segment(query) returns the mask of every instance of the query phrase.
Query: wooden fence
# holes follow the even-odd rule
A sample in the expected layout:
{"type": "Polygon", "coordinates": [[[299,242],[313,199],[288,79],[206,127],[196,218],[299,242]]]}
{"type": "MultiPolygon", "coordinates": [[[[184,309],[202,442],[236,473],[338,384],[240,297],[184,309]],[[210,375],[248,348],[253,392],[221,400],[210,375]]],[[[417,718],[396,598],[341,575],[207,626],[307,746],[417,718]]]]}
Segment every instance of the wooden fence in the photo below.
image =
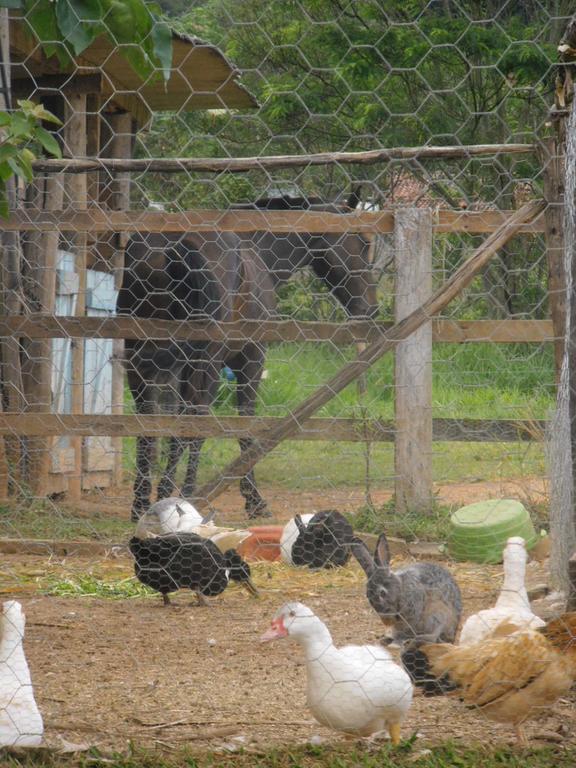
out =
{"type": "MultiPolygon", "coordinates": [[[[397,302],[396,323],[353,321],[342,324],[287,320],[260,322],[242,321],[232,323],[163,321],[124,317],[62,317],[51,314],[27,314],[0,316],[0,338],[26,338],[38,343],[53,338],[155,339],[160,340],[255,340],[265,342],[331,342],[342,345],[361,342],[369,346],[283,419],[244,417],[106,415],[56,414],[46,412],[0,413],[0,435],[44,438],[54,435],[71,435],[76,441],[87,435],[130,436],[138,435],[236,438],[251,435],[257,444],[198,492],[198,506],[208,503],[284,439],[395,441],[396,458],[396,495],[399,508],[427,508],[431,498],[431,444],[433,440],[511,441],[541,439],[546,425],[541,421],[432,419],[431,378],[432,346],[433,342],[466,343],[554,342],[561,347],[563,332],[562,296],[551,295],[552,320],[453,321],[435,317],[513,235],[545,233],[550,243],[561,203],[557,196],[547,204],[532,203],[517,211],[483,210],[392,210],[338,214],[315,211],[199,210],[176,213],[103,209],[97,206],[59,210],[17,209],[1,227],[7,231],[40,233],[65,232],[81,239],[96,233],[225,231],[242,233],[263,230],[275,232],[394,234],[397,278],[396,293],[411,300],[397,302]],[[394,423],[377,419],[317,419],[312,414],[393,348],[396,352],[395,381],[396,403],[394,423]],[[434,295],[431,287],[433,236],[442,233],[487,234],[486,240],[434,295]]],[[[499,145],[495,146],[400,148],[363,153],[327,153],[323,155],[267,158],[136,160],[124,158],[85,158],[39,161],[34,166],[38,172],[77,174],[79,179],[94,170],[125,173],[135,171],[180,172],[184,171],[239,172],[256,169],[339,163],[370,163],[409,158],[478,156],[490,154],[540,152],[549,189],[557,174],[552,145],[499,145]]],[[[557,286],[562,284],[561,253],[548,251],[549,268],[557,286]]]]}
{"type": "MultiPolygon", "coordinates": [[[[80,211],[16,211],[6,223],[7,230],[87,232],[116,231],[251,231],[264,228],[277,232],[394,232],[396,241],[397,293],[414,297],[412,306],[399,307],[396,324],[367,321],[350,321],[345,324],[286,320],[260,322],[164,321],[124,317],[66,317],[36,314],[0,317],[0,335],[31,339],[78,338],[184,340],[236,340],[251,339],[264,342],[330,342],[341,345],[362,342],[385,352],[348,364],[356,367],[350,382],[389,349],[396,348],[396,423],[377,419],[320,419],[310,417],[319,404],[301,410],[285,419],[244,417],[105,415],[62,415],[46,413],[0,414],[0,434],[29,437],[106,435],[116,437],[137,435],[234,438],[253,436],[260,450],[253,463],[284,439],[395,442],[397,475],[396,494],[400,508],[426,506],[431,499],[431,440],[517,441],[541,439],[546,425],[540,421],[431,419],[431,358],[433,342],[472,343],[548,342],[557,339],[551,320],[454,321],[433,318],[439,307],[430,305],[431,281],[433,234],[444,232],[489,233],[489,237],[476,253],[491,255],[515,233],[535,234],[546,230],[541,204],[520,213],[516,211],[433,211],[415,209],[372,213],[332,214],[315,212],[191,211],[176,214],[91,209],[80,211]],[[413,320],[416,314],[421,335],[395,334],[406,317],[413,320]],[[414,376],[415,364],[422,373],[420,380],[414,376]]],[[[199,505],[217,496],[225,486],[222,477],[200,491],[199,505]]],[[[225,471],[228,481],[246,470],[238,463],[225,471]]],[[[333,381],[325,386],[325,402],[337,392],[333,381]]]]}

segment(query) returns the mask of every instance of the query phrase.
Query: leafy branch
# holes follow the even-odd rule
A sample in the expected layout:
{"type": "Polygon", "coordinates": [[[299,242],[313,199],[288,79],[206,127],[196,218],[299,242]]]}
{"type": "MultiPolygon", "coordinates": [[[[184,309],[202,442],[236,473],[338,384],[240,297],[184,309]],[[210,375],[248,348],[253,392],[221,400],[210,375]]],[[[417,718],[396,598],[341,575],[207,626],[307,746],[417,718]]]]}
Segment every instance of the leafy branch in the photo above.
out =
{"type": "Polygon", "coordinates": [[[27,182],[31,182],[33,178],[33,171],[32,164],[36,159],[36,155],[29,145],[38,144],[48,153],[56,157],[61,157],[61,151],[57,139],[41,125],[41,120],[61,125],[60,120],[40,104],[36,104],[30,101],[23,100],[18,102],[19,109],[11,112],[0,111],[0,216],[6,218],[9,214],[9,204],[7,192],[8,181],[15,175],[27,182]]]}
{"type": "Polygon", "coordinates": [[[106,36],[127,60],[136,73],[144,80],[156,76],[161,72],[166,82],[170,78],[172,59],[172,33],[168,24],[161,19],[162,13],[159,5],[142,0],[43,0],[0,0],[0,7],[7,7],[23,11],[29,29],[41,44],[47,57],[56,56],[62,66],[69,66],[98,36],[106,36]]]}

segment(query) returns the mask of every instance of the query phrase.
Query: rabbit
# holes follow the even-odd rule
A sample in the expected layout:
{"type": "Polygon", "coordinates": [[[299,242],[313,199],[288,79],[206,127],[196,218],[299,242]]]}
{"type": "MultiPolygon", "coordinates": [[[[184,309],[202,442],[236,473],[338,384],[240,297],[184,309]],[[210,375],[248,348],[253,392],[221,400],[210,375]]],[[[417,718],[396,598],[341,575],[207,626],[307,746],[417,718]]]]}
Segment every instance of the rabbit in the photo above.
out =
{"type": "Polygon", "coordinates": [[[383,642],[394,642],[402,648],[402,660],[414,683],[424,687],[425,693],[436,694],[447,690],[442,680],[435,680],[429,671],[425,657],[417,650],[421,643],[454,643],[461,616],[462,604],[460,589],[450,573],[438,564],[426,562],[412,564],[393,572],[390,566],[390,552],[384,532],[379,537],[373,558],[364,542],[357,538],[352,543],[351,550],[368,577],[366,595],[372,607],[385,623],[392,625],[392,638],[383,642]]]}
{"type": "Polygon", "coordinates": [[[144,584],[162,594],[164,605],[170,605],[168,594],[182,588],[188,588],[196,592],[199,602],[206,604],[205,597],[219,595],[226,589],[230,579],[240,582],[253,596],[258,596],[258,592],[251,580],[250,567],[233,548],[223,554],[212,541],[193,533],[180,533],[144,539],[132,537],[129,542],[129,548],[135,560],[135,576],[144,584]]]}
{"type": "Polygon", "coordinates": [[[395,571],[391,571],[389,548],[385,534],[380,534],[373,558],[364,542],[356,537],[350,548],[368,577],[366,593],[371,606],[385,622],[393,625],[393,640],[399,644],[412,640],[423,642],[454,642],[462,610],[461,594],[458,586],[449,572],[440,565],[433,563],[415,563],[395,571]]]}
{"type": "Polygon", "coordinates": [[[292,546],[291,553],[292,564],[299,566],[307,566],[311,568],[330,568],[346,565],[350,557],[350,545],[354,538],[353,528],[345,517],[336,510],[325,510],[314,514],[306,525],[298,514],[293,519],[299,532],[292,546]]]}

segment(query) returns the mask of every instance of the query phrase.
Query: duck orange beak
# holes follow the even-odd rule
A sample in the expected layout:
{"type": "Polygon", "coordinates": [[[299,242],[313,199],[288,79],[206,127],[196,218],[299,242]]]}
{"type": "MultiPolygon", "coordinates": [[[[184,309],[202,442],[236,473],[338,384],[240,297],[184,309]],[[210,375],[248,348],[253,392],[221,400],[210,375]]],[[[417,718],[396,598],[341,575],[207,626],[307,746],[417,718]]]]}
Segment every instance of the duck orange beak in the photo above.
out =
{"type": "Polygon", "coordinates": [[[284,624],[282,617],[272,620],[271,626],[260,638],[260,643],[268,642],[288,636],[288,632],[284,624]]]}

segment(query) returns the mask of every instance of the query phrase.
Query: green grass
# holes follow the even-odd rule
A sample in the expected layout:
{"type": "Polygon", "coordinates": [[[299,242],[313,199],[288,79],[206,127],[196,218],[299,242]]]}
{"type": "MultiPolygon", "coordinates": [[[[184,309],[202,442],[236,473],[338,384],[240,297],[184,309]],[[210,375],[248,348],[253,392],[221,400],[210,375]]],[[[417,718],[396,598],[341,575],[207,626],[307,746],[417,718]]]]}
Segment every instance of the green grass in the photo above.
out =
{"type": "Polygon", "coordinates": [[[574,747],[535,747],[523,750],[503,747],[494,748],[477,745],[466,746],[447,743],[430,747],[418,741],[407,741],[397,749],[387,746],[377,749],[369,749],[360,745],[308,746],[270,749],[266,751],[229,754],[209,752],[199,754],[182,751],[170,756],[134,749],[126,756],[108,754],[100,756],[96,750],[74,757],[69,757],[32,751],[21,757],[6,756],[2,764],[6,768],[89,768],[230,768],[413,768],[474,768],[478,766],[489,768],[570,768],[575,764],[576,751],[574,747]]]}
{"type": "Polygon", "coordinates": [[[81,574],[65,578],[53,577],[49,578],[43,589],[45,594],[62,597],[93,597],[119,600],[157,596],[157,593],[143,585],[134,577],[125,578],[118,581],[113,581],[102,579],[90,574],[81,574]]]}
{"type": "MultiPolygon", "coordinates": [[[[94,541],[123,541],[133,530],[133,524],[126,520],[116,519],[95,510],[88,517],[76,513],[68,507],[63,508],[58,501],[20,500],[12,506],[0,505],[0,536],[7,538],[25,538],[71,540],[88,539],[94,541]]],[[[101,504],[109,506],[110,502],[103,499],[101,504]]]]}
{"type": "MultiPolygon", "coordinates": [[[[544,419],[554,406],[554,371],[551,345],[523,344],[493,345],[487,344],[435,345],[433,367],[433,416],[439,418],[512,419],[544,419]]],[[[334,443],[318,441],[289,441],[284,443],[258,465],[258,476],[261,482],[295,490],[358,486],[365,471],[365,445],[361,443],[334,443]]],[[[269,347],[266,365],[268,376],[261,384],[257,415],[284,417],[322,383],[328,380],[355,352],[350,348],[338,349],[329,344],[281,344],[269,347]]],[[[540,443],[434,443],[433,468],[435,482],[475,481],[543,474],[545,470],[544,454],[540,443]]],[[[391,357],[386,357],[367,374],[367,393],[360,402],[355,384],[350,385],[315,415],[321,417],[394,418],[393,366],[391,357]]],[[[238,455],[237,444],[231,440],[207,440],[202,456],[199,477],[201,483],[238,455]]],[[[389,484],[394,475],[392,444],[376,443],[372,445],[372,479],[375,484],[389,484]]],[[[235,413],[234,384],[222,384],[217,409],[219,413],[235,413]]],[[[134,439],[127,439],[125,454],[126,467],[132,470],[134,463],[134,439]]]]}

